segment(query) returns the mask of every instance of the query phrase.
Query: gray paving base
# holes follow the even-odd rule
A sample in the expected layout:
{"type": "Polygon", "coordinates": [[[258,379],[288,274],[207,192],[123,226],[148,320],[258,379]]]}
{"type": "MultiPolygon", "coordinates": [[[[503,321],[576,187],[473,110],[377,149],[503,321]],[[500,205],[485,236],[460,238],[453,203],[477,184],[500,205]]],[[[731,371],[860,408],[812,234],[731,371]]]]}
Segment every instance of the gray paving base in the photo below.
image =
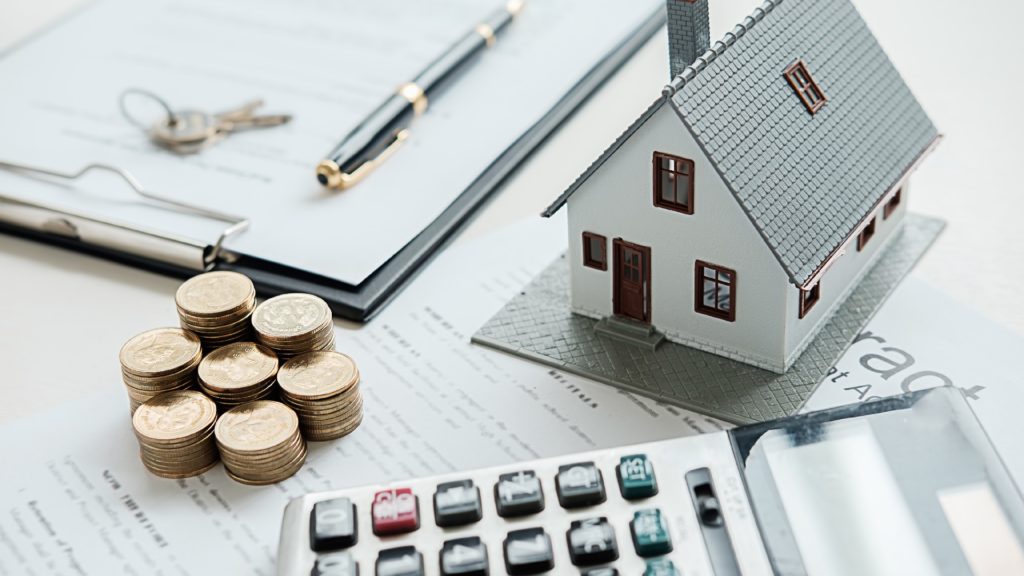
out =
{"type": "Polygon", "coordinates": [[[594,326],[597,321],[570,313],[567,260],[563,257],[556,260],[473,336],[473,342],[487,346],[737,424],[760,422],[796,413],[859,332],[943,230],[943,221],[909,213],[902,230],[864,279],[787,373],[782,375],[681,345],[665,341],[655,352],[595,335],[594,326]]]}

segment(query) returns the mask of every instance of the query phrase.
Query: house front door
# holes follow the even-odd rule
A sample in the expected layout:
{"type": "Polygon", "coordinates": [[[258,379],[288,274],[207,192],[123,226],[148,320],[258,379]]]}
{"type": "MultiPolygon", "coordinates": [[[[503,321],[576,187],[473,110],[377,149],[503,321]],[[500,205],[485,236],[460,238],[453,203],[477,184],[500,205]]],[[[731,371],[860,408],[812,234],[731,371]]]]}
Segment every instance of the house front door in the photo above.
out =
{"type": "Polygon", "coordinates": [[[616,315],[627,317],[645,323],[651,323],[650,282],[651,275],[650,262],[650,248],[630,243],[620,239],[616,239],[613,246],[615,263],[614,270],[613,308],[616,315]]]}

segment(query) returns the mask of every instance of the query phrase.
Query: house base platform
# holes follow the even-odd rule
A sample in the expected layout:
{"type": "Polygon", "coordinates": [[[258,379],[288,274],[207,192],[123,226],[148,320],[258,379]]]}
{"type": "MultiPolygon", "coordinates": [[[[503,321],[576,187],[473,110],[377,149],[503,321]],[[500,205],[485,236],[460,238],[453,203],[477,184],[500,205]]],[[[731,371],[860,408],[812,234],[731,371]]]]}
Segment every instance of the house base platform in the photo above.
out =
{"type": "Polygon", "coordinates": [[[737,424],[761,422],[798,413],[831,368],[886,299],[940,234],[945,225],[941,220],[908,213],[902,230],[845,302],[839,308],[786,374],[778,374],[730,359],[667,341],[646,347],[620,338],[609,338],[594,326],[602,322],[570,312],[567,260],[564,256],[555,261],[474,335],[471,341],[665,402],[737,424]]]}

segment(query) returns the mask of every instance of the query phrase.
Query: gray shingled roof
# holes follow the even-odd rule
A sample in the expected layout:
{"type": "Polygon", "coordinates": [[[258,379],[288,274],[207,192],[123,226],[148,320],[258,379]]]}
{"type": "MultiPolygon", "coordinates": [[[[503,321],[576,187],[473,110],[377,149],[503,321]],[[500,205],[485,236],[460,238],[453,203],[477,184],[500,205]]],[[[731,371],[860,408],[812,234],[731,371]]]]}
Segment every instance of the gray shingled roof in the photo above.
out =
{"type": "MultiPolygon", "coordinates": [[[[674,80],[667,91],[680,117],[697,139],[793,282],[803,285],[855,229],[888,189],[897,182],[935,142],[938,132],[849,0],[769,0],[700,60],[674,80]],[[800,57],[829,100],[813,117],[783,76],[784,70],[800,57]]],[[[643,123],[638,121],[544,212],[551,215],[643,123]]]]}

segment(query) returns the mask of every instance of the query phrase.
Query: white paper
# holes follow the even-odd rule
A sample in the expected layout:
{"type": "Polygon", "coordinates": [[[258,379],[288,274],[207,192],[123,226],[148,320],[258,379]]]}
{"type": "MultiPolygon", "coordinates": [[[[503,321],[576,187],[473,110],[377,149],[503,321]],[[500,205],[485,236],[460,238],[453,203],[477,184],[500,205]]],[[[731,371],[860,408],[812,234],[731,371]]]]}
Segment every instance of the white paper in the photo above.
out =
{"type": "MultiPolygon", "coordinates": [[[[149,189],[200,205],[251,218],[252,228],[227,244],[230,250],[327,276],[356,286],[436,218],[496,158],[558,102],[587,71],[632,33],[661,3],[657,1],[533,0],[496,43],[414,124],[409,141],[370,178],[345,192],[327,192],[314,181],[314,166],[370,110],[503,2],[376,0],[369,2],[318,0],[102,0],[0,60],[0,159],[73,172],[90,162],[104,162],[130,170],[149,189]],[[255,98],[265,99],[267,111],[292,112],[294,120],[285,126],[236,134],[195,156],[179,157],[154,146],[118,113],[118,96],[129,86],[150,89],[177,107],[221,111],[255,98]]],[[[121,182],[95,176],[67,188],[0,172],[0,192],[207,242],[215,240],[224,224],[158,209],[134,196],[121,182]]]]}
{"type": "Polygon", "coordinates": [[[197,574],[273,574],[281,512],[289,499],[304,493],[466,469],[717,430],[721,423],[467,343],[471,334],[564,248],[564,220],[535,221],[448,251],[373,323],[359,330],[337,329],[338,347],[356,358],[362,374],[366,421],[351,436],[334,442],[312,444],[307,464],[295,477],[272,487],[252,488],[228,480],[220,466],[200,477],[179,481],[157,479],[143,470],[128,418],[127,401],[118,383],[83,372],[106,391],[89,400],[66,405],[0,429],[6,471],[0,479],[0,574],[23,575],[197,574]]]}

